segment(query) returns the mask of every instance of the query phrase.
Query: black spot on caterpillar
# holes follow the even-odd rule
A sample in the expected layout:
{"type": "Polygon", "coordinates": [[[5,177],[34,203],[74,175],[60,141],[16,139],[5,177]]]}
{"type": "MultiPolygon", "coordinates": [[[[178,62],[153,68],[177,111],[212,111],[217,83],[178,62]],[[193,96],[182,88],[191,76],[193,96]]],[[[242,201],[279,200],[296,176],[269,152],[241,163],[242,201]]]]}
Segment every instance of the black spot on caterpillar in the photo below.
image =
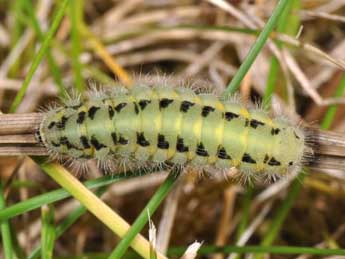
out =
{"type": "Polygon", "coordinates": [[[138,104],[135,102],[134,101],[134,106],[135,114],[138,114],[139,112],[138,104]]]}
{"type": "Polygon", "coordinates": [[[180,111],[182,112],[186,112],[190,109],[189,108],[195,105],[194,103],[187,101],[182,101],[181,105],[180,106],[180,111]]]}
{"type": "Polygon", "coordinates": [[[127,103],[122,103],[118,104],[115,108],[116,112],[119,112],[117,113],[121,112],[122,109],[127,106],[127,103]]]}
{"type": "Polygon", "coordinates": [[[262,122],[258,121],[254,119],[253,118],[250,122],[250,126],[255,129],[260,125],[262,126],[266,125],[262,122]]]}
{"type": "Polygon", "coordinates": [[[82,111],[78,113],[78,117],[76,121],[78,125],[79,124],[82,124],[83,123],[85,119],[86,113],[85,111],[82,111]]]}
{"type": "Polygon", "coordinates": [[[227,121],[231,121],[232,119],[240,117],[238,116],[240,115],[230,112],[225,112],[225,118],[227,121]]]}
{"type": "Polygon", "coordinates": [[[204,106],[202,109],[202,113],[200,114],[204,117],[207,117],[209,113],[215,110],[215,108],[208,106],[204,106]]]}
{"type": "Polygon", "coordinates": [[[116,132],[112,132],[111,135],[112,140],[114,145],[116,145],[118,141],[117,140],[117,136],[116,132]]]}
{"type": "Polygon", "coordinates": [[[184,145],[184,143],[183,139],[178,137],[177,142],[176,148],[177,152],[183,153],[184,152],[188,152],[189,150],[189,148],[188,147],[184,145]]]}
{"type": "Polygon", "coordinates": [[[146,140],[143,132],[139,132],[141,133],[137,133],[137,144],[141,146],[146,147],[150,145],[150,143],[146,140]]]}
{"type": "Polygon", "coordinates": [[[200,156],[207,157],[209,156],[208,152],[206,151],[204,146],[203,143],[199,143],[197,147],[196,154],[200,156]]]}
{"type": "Polygon", "coordinates": [[[171,104],[174,100],[166,98],[164,98],[160,100],[159,103],[159,107],[160,109],[165,108],[169,106],[169,104],[171,104]]]}
{"type": "Polygon", "coordinates": [[[269,160],[268,165],[275,166],[279,166],[282,164],[273,157],[269,160]]]}
{"type": "Polygon", "coordinates": [[[120,135],[118,143],[122,145],[126,145],[130,142],[128,140],[121,136],[120,135]]]}
{"type": "Polygon", "coordinates": [[[51,129],[55,126],[56,122],[54,121],[53,121],[48,125],[48,129],[51,129]]]}
{"type": "Polygon", "coordinates": [[[229,156],[224,148],[225,147],[219,147],[217,156],[219,157],[217,158],[224,159],[231,159],[231,157],[229,156]]]}
{"type": "Polygon", "coordinates": [[[249,154],[245,153],[244,152],[242,159],[243,162],[249,163],[256,164],[256,162],[249,154]]]}
{"type": "Polygon", "coordinates": [[[165,139],[164,135],[159,134],[158,137],[158,142],[157,147],[161,149],[169,149],[169,144],[165,139]]]}
{"type": "Polygon", "coordinates": [[[92,120],[93,120],[95,115],[98,109],[99,111],[100,107],[93,106],[92,105],[88,111],[88,117],[92,120]]]}
{"type": "Polygon", "coordinates": [[[95,149],[98,150],[99,150],[106,147],[107,146],[103,144],[98,141],[95,135],[92,135],[91,138],[90,142],[95,149]]]}
{"type": "Polygon", "coordinates": [[[113,107],[110,105],[109,104],[108,109],[109,119],[112,120],[115,114],[113,107]]]}
{"type": "Polygon", "coordinates": [[[60,139],[60,145],[64,145],[68,148],[66,149],[72,149],[81,150],[78,147],[70,143],[70,142],[66,136],[62,137],[60,139]]]}
{"type": "Polygon", "coordinates": [[[62,116],[61,121],[60,121],[55,124],[58,129],[64,129],[65,127],[66,121],[67,123],[68,118],[64,116],[62,116]]]}
{"type": "Polygon", "coordinates": [[[141,100],[139,101],[139,105],[142,111],[143,110],[144,110],[147,105],[147,104],[151,103],[151,100],[141,100]]]}
{"type": "Polygon", "coordinates": [[[279,128],[274,128],[276,129],[272,128],[271,133],[271,135],[275,135],[279,134],[280,130],[279,128]]]}
{"type": "Polygon", "coordinates": [[[48,112],[44,117],[37,135],[52,154],[74,159],[94,158],[102,162],[125,159],[126,161],[149,162],[160,164],[195,166],[199,168],[207,166],[212,166],[222,170],[228,170],[234,167],[247,174],[283,175],[292,170],[298,169],[304,161],[309,158],[305,132],[284,119],[271,117],[264,111],[258,108],[248,109],[238,101],[233,101],[222,100],[213,95],[197,94],[190,89],[180,88],[160,88],[138,87],[131,90],[123,90],[116,94],[104,92],[101,97],[90,98],[76,105],[70,106],[66,105],[48,112]]]}
{"type": "Polygon", "coordinates": [[[86,136],[80,136],[80,141],[83,147],[86,148],[91,148],[91,146],[89,144],[88,140],[86,136]]]}

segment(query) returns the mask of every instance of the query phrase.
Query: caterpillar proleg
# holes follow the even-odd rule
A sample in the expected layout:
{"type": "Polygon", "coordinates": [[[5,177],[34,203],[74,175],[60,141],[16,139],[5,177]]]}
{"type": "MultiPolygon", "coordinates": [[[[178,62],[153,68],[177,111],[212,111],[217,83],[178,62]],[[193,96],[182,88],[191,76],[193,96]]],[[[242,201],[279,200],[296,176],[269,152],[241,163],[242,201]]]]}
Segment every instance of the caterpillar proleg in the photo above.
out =
{"type": "Polygon", "coordinates": [[[223,100],[212,94],[197,94],[192,89],[182,88],[156,87],[138,86],[130,90],[123,90],[112,93],[103,92],[90,97],[84,101],[75,101],[58,108],[53,109],[46,113],[39,129],[38,135],[51,154],[79,160],[96,159],[103,163],[129,161],[140,163],[152,162],[158,164],[204,167],[212,167],[223,169],[237,168],[245,175],[260,175],[281,176],[299,168],[305,159],[308,151],[306,137],[306,133],[299,127],[280,117],[273,118],[260,108],[249,109],[236,100],[223,100]]]}

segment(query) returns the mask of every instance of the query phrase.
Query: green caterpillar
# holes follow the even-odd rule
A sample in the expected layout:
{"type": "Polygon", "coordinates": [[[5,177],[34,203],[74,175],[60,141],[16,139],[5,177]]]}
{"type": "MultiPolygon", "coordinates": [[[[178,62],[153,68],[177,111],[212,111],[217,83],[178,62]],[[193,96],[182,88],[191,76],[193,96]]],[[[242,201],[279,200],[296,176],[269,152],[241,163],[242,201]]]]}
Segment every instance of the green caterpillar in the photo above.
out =
{"type": "Polygon", "coordinates": [[[267,113],[258,108],[252,109],[247,109],[236,101],[223,101],[211,94],[196,94],[193,90],[184,88],[142,87],[136,87],[131,90],[113,94],[100,94],[85,101],[78,101],[60,108],[53,109],[45,115],[39,129],[38,135],[50,153],[79,160],[85,160],[94,158],[100,161],[120,161],[153,162],[158,164],[187,165],[199,167],[212,166],[222,169],[238,168],[242,172],[249,175],[254,174],[283,175],[292,170],[300,167],[306,152],[306,138],[303,130],[280,118],[270,118],[267,113]]]}

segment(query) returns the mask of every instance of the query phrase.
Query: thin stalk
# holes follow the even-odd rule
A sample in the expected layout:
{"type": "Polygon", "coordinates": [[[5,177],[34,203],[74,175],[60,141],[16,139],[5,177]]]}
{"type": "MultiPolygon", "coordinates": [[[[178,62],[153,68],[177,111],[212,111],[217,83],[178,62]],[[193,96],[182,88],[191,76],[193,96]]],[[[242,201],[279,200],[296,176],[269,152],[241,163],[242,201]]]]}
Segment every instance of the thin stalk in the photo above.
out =
{"type": "Polygon", "coordinates": [[[133,86],[133,82],[131,78],[124,68],[116,62],[115,58],[110,54],[100,40],[97,39],[89,30],[86,26],[87,25],[82,25],[81,27],[80,25],[80,30],[85,38],[88,38],[89,42],[90,42],[91,46],[96,53],[112,71],[127,88],[131,88],[133,86]]]}
{"type": "Polygon", "coordinates": [[[238,71],[233,78],[226,89],[223,93],[223,96],[227,96],[236,92],[239,88],[240,84],[243,79],[263,47],[267,40],[270,34],[273,30],[280,16],[283,12],[287,5],[290,0],[280,0],[273,12],[271,16],[264,27],[262,31],[259,35],[256,41],[250,50],[245,59],[241,65],[238,71]]]}
{"type": "MultiPolygon", "coordinates": [[[[325,249],[310,247],[305,247],[283,246],[226,246],[222,247],[210,246],[203,246],[199,249],[198,254],[199,256],[212,254],[215,253],[242,253],[240,254],[249,253],[253,253],[260,254],[258,253],[283,254],[296,254],[323,255],[325,256],[330,255],[345,255],[345,249],[325,249]]],[[[168,256],[178,256],[183,254],[185,250],[185,247],[177,248],[170,248],[168,252],[168,256]]]]}
{"type": "Polygon", "coordinates": [[[70,9],[71,27],[72,55],[72,66],[74,74],[75,86],[78,91],[81,92],[85,89],[82,74],[82,65],[80,62],[80,55],[82,50],[81,43],[81,36],[79,28],[83,22],[82,9],[83,11],[83,0],[75,0],[70,2],[70,9]]]}
{"type": "MultiPolygon", "coordinates": [[[[66,232],[66,230],[70,227],[83,215],[87,212],[87,209],[83,206],[81,205],[75,209],[70,213],[69,213],[68,217],[61,222],[56,228],[56,239],[58,239],[62,234],[66,232]]],[[[41,252],[41,244],[39,244],[32,252],[27,258],[28,259],[32,259],[37,258],[40,256],[41,252]]],[[[103,186],[96,191],[96,195],[99,197],[103,195],[107,189],[107,187],[103,186]]]]}
{"type": "MultiPolygon", "coordinates": [[[[320,127],[325,130],[329,129],[330,128],[335,116],[336,112],[338,108],[337,105],[332,105],[328,108],[327,112],[324,117],[320,127]]],[[[343,75],[340,82],[338,87],[336,90],[334,97],[342,97],[345,92],[345,75],[343,75]]]]}
{"type": "Polygon", "coordinates": [[[149,217],[153,214],[172,188],[178,177],[180,173],[180,169],[175,169],[177,170],[172,171],[169,175],[165,181],[158,189],[147,204],[135,221],[130,229],[123,238],[112,253],[109,258],[112,259],[121,259],[125,253],[130,244],[135,237],[142,229],[146,224],[149,219],[149,217]]]}
{"type": "MultiPolygon", "coordinates": [[[[13,253],[12,255],[13,249],[13,247],[11,237],[10,225],[8,220],[2,220],[0,223],[1,236],[2,240],[3,252],[6,259],[12,259],[13,257],[13,253]]],[[[2,209],[6,207],[3,189],[3,185],[0,181],[0,209],[2,209]]]]}
{"type": "Polygon", "coordinates": [[[44,259],[49,259],[53,258],[53,254],[54,244],[56,232],[54,222],[54,211],[53,206],[50,206],[46,205],[42,207],[41,212],[42,229],[41,232],[42,254],[41,258],[44,259]]]}
{"type": "MultiPolygon", "coordinates": [[[[47,58],[48,64],[54,80],[59,90],[60,96],[65,97],[67,96],[66,91],[63,84],[62,78],[62,74],[56,62],[55,61],[49,48],[47,50],[47,58]]],[[[31,22],[36,34],[38,37],[41,43],[44,41],[44,35],[40,27],[38,20],[35,15],[34,9],[31,1],[23,1],[24,6],[26,9],[28,13],[31,20],[31,22]]]]}
{"type": "MultiPolygon", "coordinates": [[[[282,15],[279,20],[277,27],[277,32],[281,33],[285,33],[290,35],[295,34],[298,29],[300,25],[299,21],[296,22],[296,15],[293,14],[293,10],[297,12],[296,7],[300,5],[300,0],[291,0],[288,4],[282,15]]],[[[274,55],[271,59],[271,63],[265,91],[263,98],[263,102],[265,106],[269,106],[271,102],[271,98],[277,86],[277,80],[278,76],[281,71],[279,68],[279,61],[274,55]]],[[[276,44],[278,48],[283,48],[283,43],[278,41],[276,44]]]]}
{"type": "Polygon", "coordinates": [[[69,0],[63,0],[59,7],[56,15],[53,20],[52,24],[37,54],[34,56],[33,61],[30,67],[27,75],[10,108],[10,112],[14,113],[21,102],[32,79],[35,72],[42,60],[45,55],[46,54],[53,37],[55,34],[64,15],[69,0]]]}
{"type": "MultiPolygon", "coordinates": [[[[289,191],[289,193],[285,199],[282,204],[277,210],[277,212],[269,228],[269,232],[265,235],[265,237],[261,243],[262,246],[268,246],[272,244],[280,230],[281,227],[288,213],[300,191],[302,187],[302,183],[305,176],[305,174],[301,174],[298,178],[294,180],[289,191]]],[[[261,258],[262,254],[259,258],[261,258]]]]}
{"type": "MultiPolygon", "coordinates": [[[[66,190],[62,189],[51,191],[34,197],[24,201],[15,204],[6,208],[0,209],[0,221],[3,221],[38,208],[44,205],[56,202],[71,196],[66,190]]],[[[100,187],[109,185],[118,181],[129,178],[134,176],[136,174],[127,174],[125,177],[122,173],[118,175],[110,175],[96,179],[87,181],[83,183],[87,188],[92,189],[100,187]]]]}
{"type": "Polygon", "coordinates": [[[244,232],[247,226],[249,221],[250,211],[250,205],[252,200],[254,189],[251,185],[247,189],[245,194],[244,197],[242,205],[242,214],[238,229],[237,228],[236,238],[237,242],[239,240],[241,236],[244,232]]]}
{"type": "MultiPolygon", "coordinates": [[[[13,23],[9,31],[10,32],[11,46],[12,48],[15,47],[23,32],[24,27],[21,18],[22,9],[22,5],[24,1],[10,1],[10,12],[12,12],[13,22],[13,23]]],[[[16,75],[20,68],[22,55],[11,65],[10,72],[11,76],[16,75]]]]}

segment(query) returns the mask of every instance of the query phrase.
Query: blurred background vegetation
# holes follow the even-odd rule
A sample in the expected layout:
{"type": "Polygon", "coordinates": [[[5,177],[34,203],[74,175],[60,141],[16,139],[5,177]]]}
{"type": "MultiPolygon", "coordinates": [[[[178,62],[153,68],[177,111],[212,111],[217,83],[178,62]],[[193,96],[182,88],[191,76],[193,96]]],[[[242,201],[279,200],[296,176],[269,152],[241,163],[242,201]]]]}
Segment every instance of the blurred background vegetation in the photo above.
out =
{"type": "MultiPolygon", "coordinates": [[[[190,82],[196,79],[221,93],[233,77],[277,3],[273,0],[216,0],[202,1],[180,0],[88,0],[61,1],[47,0],[0,0],[0,107],[2,112],[30,113],[66,94],[75,91],[84,92],[91,83],[112,87],[118,82],[128,86],[138,76],[158,77],[162,74],[176,80],[190,82]],[[64,2],[68,3],[58,23],[53,18],[58,16],[64,2]]],[[[181,246],[185,248],[195,240],[204,241],[203,246],[250,245],[271,245],[337,248],[345,246],[345,172],[326,170],[313,170],[295,180],[295,176],[286,177],[274,183],[260,182],[253,186],[244,185],[216,173],[205,177],[193,172],[183,175],[152,219],[158,229],[157,244],[160,251],[165,251],[172,247],[181,246]]],[[[341,0],[291,0],[280,19],[275,32],[240,85],[240,93],[246,103],[261,100],[268,105],[272,103],[272,111],[281,110],[292,120],[305,122],[342,132],[345,128],[344,108],[330,97],[342,95],[345,85],[342,69],[345,65],[345,2],[341,0]]],[[[92,215],[87,212],[56,240],[54,246],[54,258],[97,258],[106,258],[120,240],[92,215]]],[[[30,159],[25,157],[1,157],[0,162],[0,175],[3,197],[0,207],[10,206],[59,187],[30,159]]],[[[42,210],[10,215],[11,238],[17,258],[25,258],[39,244],[50,240],[41,238],[42,223],[47,222],[60,223],[79,205],[74,199],[66,199],[42,210]]],[[[122,180],[109,187],[102,199],[129,222],[133,222],[167,174],[150,174],[122,180]]],[[[104,174],[94,166],[87,175],[77,175],[82,180],[97,178],[104,174]]],[[[208,252],[204,258],[227,258],[227,254],[212,254],[208,252]]],[[[297,255],[270,255],[271,258],[291,258],[297,255]]],[[[0,246],[0,257],[5,255],[0,246]]],[[[311,258],[301,254],[298,258],[311,258]]],[[[142,233],[146,236],[147,228],[142,233]]]]}

